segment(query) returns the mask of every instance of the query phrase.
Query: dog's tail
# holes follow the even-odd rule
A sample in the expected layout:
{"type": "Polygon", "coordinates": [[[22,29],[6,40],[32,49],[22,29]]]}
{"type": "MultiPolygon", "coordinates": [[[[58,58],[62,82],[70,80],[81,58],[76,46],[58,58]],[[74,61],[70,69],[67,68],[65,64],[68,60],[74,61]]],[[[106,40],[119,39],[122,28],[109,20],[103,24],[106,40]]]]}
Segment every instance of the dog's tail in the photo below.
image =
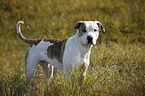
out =
{"type": "Polygon", "coordinates": [[[21,24],[25,24],[24,23],[23,21],[19,21],[17,24],[17,32],[19,36],[21,39],[22,40],[26,43],[30,44],[34,44],[40,41],[41,40],[33,40],[27,39],[22,35],[20,27],[21,24]]]}

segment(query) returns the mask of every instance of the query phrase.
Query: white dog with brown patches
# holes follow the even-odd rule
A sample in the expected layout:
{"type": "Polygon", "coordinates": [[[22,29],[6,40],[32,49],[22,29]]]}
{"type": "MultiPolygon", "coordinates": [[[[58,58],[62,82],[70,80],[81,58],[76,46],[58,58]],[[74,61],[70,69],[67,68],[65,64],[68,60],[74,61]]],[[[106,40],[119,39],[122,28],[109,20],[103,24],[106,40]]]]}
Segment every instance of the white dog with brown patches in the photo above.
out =
{"type": "MultiPolygon", "coordinates": [[[[73,30],[77,28],[78,29],[76,33],[73,37],[68,38],[70,39],[63,40],[53,39],[47,38],[49,39],[43,39],[33,40],[24,38],[22,34],[21,35],[20,25],[24,23],[23,21],[19,21],[17,24],[17,31],[20,38],[26,43],[31,44],[31,46],[28,51],[26,55],[25,61],[26,63],[26,83],[30,82],[31,79],[38,64],[40,63],[43,69],[47,79],[49,76],[48,72],[50,64],[54,66],[59,69],[62,69],[65,74],[67,75],[72,72],[73,67],[79,67],[80,69],[80,65],[83,69],[83,76],[86,76],[86,72],[90,62],[90,53],[92,46],[96,44],[96,41],[99,35],[99,28],[103,29],[104,33],[105,31],[105,29],[104,29],[102,24],[98,21],[81,21],[77,22],[77,23],[73,29],[73,30]]],[[[53,75],[53,66],[52,69],[51,78],[53,75]]]]}

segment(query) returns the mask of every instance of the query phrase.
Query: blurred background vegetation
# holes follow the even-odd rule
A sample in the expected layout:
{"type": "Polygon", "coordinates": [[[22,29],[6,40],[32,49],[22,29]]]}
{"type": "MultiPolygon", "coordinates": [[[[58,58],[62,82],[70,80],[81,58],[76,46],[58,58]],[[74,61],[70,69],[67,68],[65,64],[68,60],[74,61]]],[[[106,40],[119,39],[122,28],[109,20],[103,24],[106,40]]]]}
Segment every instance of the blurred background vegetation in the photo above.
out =
{"type": "Polygon", "coordinates": [[[106,31],[106,33],[100,33],[101,35],[99,40],[100,42],[109,41],[113,41],[117,42],[120,41],[125,43],[128,42],[145,42],[145,11],[144,0],[89,0],[36,0],[22,0],[24,1],[16,0],[1,0],[0,3],[0,34],[0,38],[15,39],[18,37],[16,31],[16,25],[18,21],[23,20],[25,23],[22,28],[22,33],[23,33],[25,37],[32,38],[58,38],[62,39],[67,38],[73,35],[75,33],[71,32],[71,31],[74,26],[77,22],[77,21],[84,20],[97,20],[101,22],[105,27],[106,31]]]}
{"type": "Polygon", "coordinates": [[[88,95],[100,95],[135,96],[145,96],[145,78],[144,80],[145,72],[145,5],[144,0],[0,0],[0,85],[0,95],[12,95],[16,96],[19,95],[33,95],[52,95],[56,96],[63,95],[88,95]],[[44,77],[41,67],[37,67],[36,73],[31,82],[30,88],[26,88],[26,87],[23,83],[25,79],[25,54],[29,46],[22,41],[18,36],[16,30],[16,25],[18,21],[24,21],[25,23],[21,27],[22,33],[25,37],[30,39],[47,38],[51,38],[66,39],[75,34],[72,29],[78,21],[82,21],[87,20],[100,21],[106,29],[105,33],[100,30],[100,35],[98,39],[97,44],[93,47],[91,55],[91,60],[89,68],[87,72],[87,76],[82,88],[77,86],[78,79],[78,73],[74,74],[70,79],[70,83],[64,81],[62,71],[58,77],[50,85],[46,86],[43,85],[44,77]]]}

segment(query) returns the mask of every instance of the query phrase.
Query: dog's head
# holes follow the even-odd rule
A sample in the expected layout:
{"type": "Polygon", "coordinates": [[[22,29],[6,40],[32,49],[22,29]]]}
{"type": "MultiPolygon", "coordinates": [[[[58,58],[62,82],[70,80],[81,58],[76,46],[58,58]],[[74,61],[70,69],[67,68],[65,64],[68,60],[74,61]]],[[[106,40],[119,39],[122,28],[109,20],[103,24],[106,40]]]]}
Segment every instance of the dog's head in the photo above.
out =
{"type": "Polygon", "coordinates": [[[96,41],[99,35],[99,28],[101,28],[105,33],[105,30],[102,24],[98,21],[81,21],[77,22],[77,23],[73,29],[73,30],[77,28],[78,29],[77,32],[79,42],[84,45],[95,45],[96,43],[96,41]]]}

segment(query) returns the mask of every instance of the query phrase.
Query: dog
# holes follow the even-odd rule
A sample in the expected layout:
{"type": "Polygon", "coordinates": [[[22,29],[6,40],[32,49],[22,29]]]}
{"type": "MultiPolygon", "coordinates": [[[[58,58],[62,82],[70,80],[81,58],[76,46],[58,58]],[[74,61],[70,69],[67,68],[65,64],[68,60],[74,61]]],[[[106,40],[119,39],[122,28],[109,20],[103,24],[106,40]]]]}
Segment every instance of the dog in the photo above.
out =
{"type": "Polygon", "coordinates": [[[52,38],[42,39],[33,40],[31,39],[27,39],[23,36],[21,32],[20,25],[25,23],[23,21],[19,21],[17,24],[17,32],[20,38],[26,43],[30,44],[31,46],[27,52],[25,57],[25,61],[26,65],[25,64],[26,72],[26,76],[25,83],[26,83],[30,82],[32,77],[34,74],[36,68],[39,63],[41,65],[47,78],[51,75],[50,78],[54,77],[53,76],[53,72],[54,66],[59,69],[63,70],[64,74],[68,75],[72,73],[73,67],[83,68],[83,77],[87,76],[86,75],[86,72],[90,63],[90,54],[92,46],[95,45],[99,35],[99,28],[101,28],[105,33],[105,30],[102,24],[98,21],[78,21],[74,28],[72,30],[73,32],[76,28],[77,29],[76,34],[73,36],[65,40],[51,39],[52,38]],[[48,72],[50,69],[50,64],[53,65],[51,69],[51,74],[48,74],[48,72]],[[80,66],[82,67],[77,67],[80,66]]]}

